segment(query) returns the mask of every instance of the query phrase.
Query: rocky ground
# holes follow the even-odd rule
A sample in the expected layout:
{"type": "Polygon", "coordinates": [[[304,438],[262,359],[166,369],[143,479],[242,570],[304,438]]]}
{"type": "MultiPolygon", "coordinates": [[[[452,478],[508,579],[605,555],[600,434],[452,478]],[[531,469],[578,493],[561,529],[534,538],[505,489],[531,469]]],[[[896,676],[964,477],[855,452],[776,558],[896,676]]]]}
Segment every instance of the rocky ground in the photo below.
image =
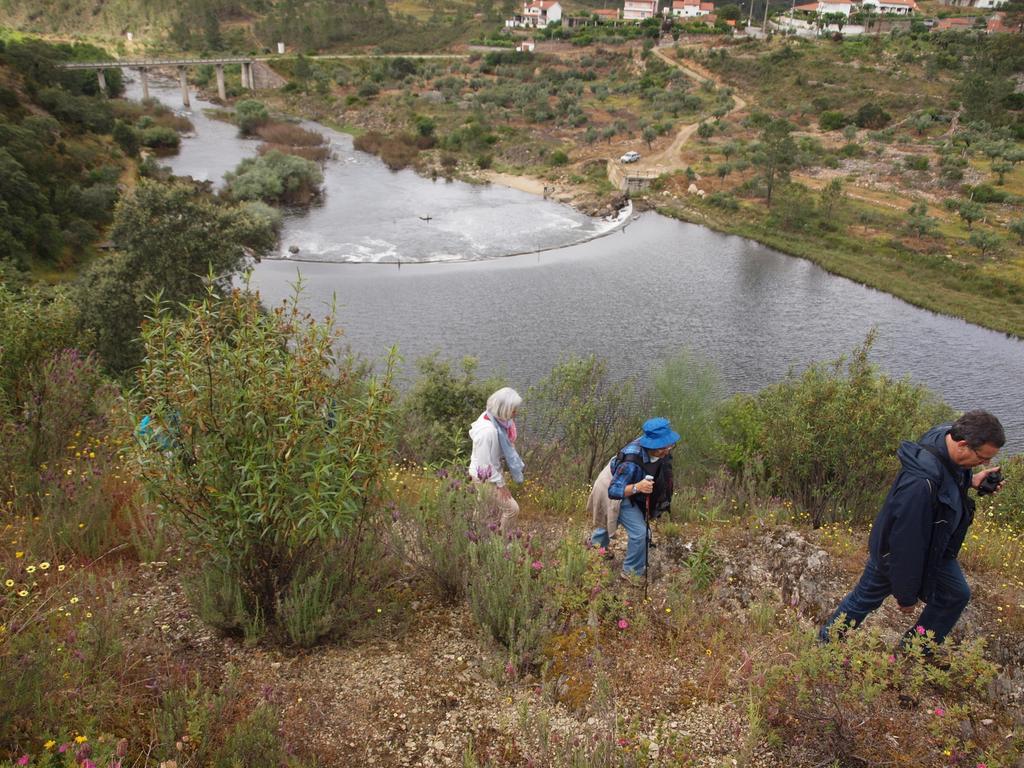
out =
{"type": "MultiPolygon", "coordinates": [[[[660,750],[693,765],[784,765],[764,743],[750,743],[745,698],[737,694],[753,667],[778,652],[757,635],[727,632],[759,605],[771,615],[797,616],[800,631],[811,632],[851,585],[863,560],[859,547],[829,553],[819,533],[785,526],[750,524],[703,531],[685,526],[660,540],[652,555],[652,579],[645,602],[642,586],[617,579],[625,537],[614,543],[607,584],[633,621],[628,629],[601,625],[571,630],[552,653],[552,669],[545,678],[510,674],[503,651],[483,635],[464,606],[441,605],[432,599],[414,596],[400,620],[360,642],[296,653],[267,648],[247,648],[238,640],[219,637],[194,615],[180,585],[181,572],[173,564],[144,566],[123,605],[127,636],[148,664],[177,664],[218,679],[234,667],[248,696],[270,700],[281,709],[288,741],[316,754],[324,766],[458,766],[470,755],[494,765],[536,765],[583,739],[599,740],[613,734],[618,744],[644,742],[648,760],[660,750]],[[699,533],[711,534],[716,568],[711,587],[692,626],[721,626],[720,643],[668,632],[666,613],[679,604],[677,576],[700,546],[699,533]],[[597,660],[588,666],[580,663],[581,657],[597,660]]],[[[1004,666],[994,692],[1005,705],[1020,711],[1024,681],[1021,647],[1012,634],[1000,631],[983,596],[973,601],[958,629],[958,638],[989,635],[991,655],[1004,666]]],[[[888,604],[871,620],[885,626],[895,642],[907,619],[888,604]]],[[[977,595],[985,593],[985,584],[969,573],[977,595]]]]}

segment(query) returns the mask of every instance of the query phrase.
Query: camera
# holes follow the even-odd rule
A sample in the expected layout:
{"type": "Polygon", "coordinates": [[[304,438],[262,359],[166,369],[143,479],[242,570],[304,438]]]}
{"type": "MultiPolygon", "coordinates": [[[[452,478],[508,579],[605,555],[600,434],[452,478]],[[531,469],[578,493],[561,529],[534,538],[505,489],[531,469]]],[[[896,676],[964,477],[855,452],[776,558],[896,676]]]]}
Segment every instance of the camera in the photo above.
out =
{"type": "Polygon", "coordinates": [[[1003,476],[1001,471],[996,471],[987,475],[981,482],[977,488],[977,495],[982,496],[992,494],[997,490],[999,485],[1003,482],[1003,476]]]}

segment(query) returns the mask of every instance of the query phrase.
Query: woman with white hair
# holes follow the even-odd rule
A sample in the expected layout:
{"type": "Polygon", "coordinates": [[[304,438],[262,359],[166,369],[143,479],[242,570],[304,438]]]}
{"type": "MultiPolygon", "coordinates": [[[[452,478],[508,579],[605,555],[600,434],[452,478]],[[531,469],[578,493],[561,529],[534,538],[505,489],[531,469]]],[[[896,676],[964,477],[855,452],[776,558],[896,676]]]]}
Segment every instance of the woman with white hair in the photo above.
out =
{"type": "Polygon", "coordinates": [[[515,482],[522,482],[524,464],[515,448],[517,433],[514,419],[523,398],[512,388],[503,387],[492,394],[487,400],[486,409],[471,426],[469,434],[472,440],[472,453],[468,470],[471,478],[477,483],[483,503],[494,523],[498,524],[502,533],[509,532],[519,512],[519,506],[506,485],[502,464],[503,459],[508,473],[515,482]]]}

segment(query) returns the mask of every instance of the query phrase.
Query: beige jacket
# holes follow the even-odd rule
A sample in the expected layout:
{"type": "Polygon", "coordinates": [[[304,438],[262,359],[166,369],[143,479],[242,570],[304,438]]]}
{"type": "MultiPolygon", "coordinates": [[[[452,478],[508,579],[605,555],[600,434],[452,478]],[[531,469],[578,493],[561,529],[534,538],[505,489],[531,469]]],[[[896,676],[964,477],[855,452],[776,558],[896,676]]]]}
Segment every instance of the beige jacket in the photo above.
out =
{"type": "Polygon", "coordinates": [[[621,501],[608,498],[608,490],[612,480],[612,475],[609,462],[604,467],[596,479],[588,498],[587,509],[591,516],[594,528],[602,528],[608,531],[609,536],[614,535],[617,525],[621,501]]]}

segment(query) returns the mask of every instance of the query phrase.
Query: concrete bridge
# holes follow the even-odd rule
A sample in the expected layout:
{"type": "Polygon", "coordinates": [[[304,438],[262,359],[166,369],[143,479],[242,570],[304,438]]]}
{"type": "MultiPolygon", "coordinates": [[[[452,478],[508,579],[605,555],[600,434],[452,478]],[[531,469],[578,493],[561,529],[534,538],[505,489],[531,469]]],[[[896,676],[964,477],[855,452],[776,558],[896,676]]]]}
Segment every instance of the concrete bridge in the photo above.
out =
{"type": "Polygon", "coordinates": [[[224,66],[230,64],[241,64],[242,87],[251,90],[256,88],[253,68],[257,57],[222,57],[206,59],[195,58],[185,59],[168,59],[119,60],[65,63],[61,67],[72,70],[96,70],[101,91],[106,92],[105,69],[125,68],[139,70],[144,98],[149,98],[148,75],[150,69],[174,67],[178,69],[183,103],[185,107],[190,107],[186,73],[189,66],[212,65],[215,70],[219,97],[223,101],[227,101],[224,74],[224,66]]]}

